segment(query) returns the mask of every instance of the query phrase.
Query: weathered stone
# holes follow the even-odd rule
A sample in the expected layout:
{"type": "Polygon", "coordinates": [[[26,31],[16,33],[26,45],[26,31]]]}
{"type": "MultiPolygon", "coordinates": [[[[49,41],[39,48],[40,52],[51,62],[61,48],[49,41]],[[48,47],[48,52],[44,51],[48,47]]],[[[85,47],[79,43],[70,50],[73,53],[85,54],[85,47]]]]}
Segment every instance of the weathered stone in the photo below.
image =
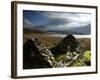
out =
{"type": "Polygon", "coordinates": [[[83,57],[83,49],[80,44],[75,38],[75,37],[71,35],[67,35],[61,42],[59,42],[57,46],[51,48],[51,51],[54,55],[65,54],[67,55],[63,57],[60,61],[61,62],[58,62],[61,67],[63,64],[63,67],[66,67],[72,65],[72,63],[80,57],[80,56],[83,57]],[[60,64],[61,64],[62,65],[60,65],[60,64]]]}
{"type": "Polygon", "coordinates": [[[40,68],[49,68],[54,66],[56,62],[54,59],[53,55],[46,47],[42,46],[40,42],[39,43],[38,39],[27,39],[27,40],[23,47],[23,68],[25,69],[40,68]]]}
{"type": "Polygon", "coordinates": [[[62,41],[58,43],[58,45],[52,48],[51,47],[51,52],[56,55],[57,53],[57,55],[61,53],[63,54],[64,53],[69,52],[67,51],[74,52],[79,52],[80,50],[80,45],[78,41],[73,37],[75,36],[69,35],[65,37],[62,41]]]}

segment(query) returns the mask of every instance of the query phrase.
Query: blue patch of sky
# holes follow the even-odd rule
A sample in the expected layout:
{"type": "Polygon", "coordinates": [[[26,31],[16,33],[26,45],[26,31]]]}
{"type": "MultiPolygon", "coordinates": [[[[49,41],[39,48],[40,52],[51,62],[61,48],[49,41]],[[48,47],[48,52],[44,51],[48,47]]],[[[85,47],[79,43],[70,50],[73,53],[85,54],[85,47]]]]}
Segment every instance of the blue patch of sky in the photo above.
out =
{"type": "Polygon", "coordinates": [[[43,25],[47,23],[48,23],[49,19],[49,18],[44,16],[43,13],[44,12],[38,11],[34,11],[24,10],[23,13],[23,17],[29,21],[31,21],[29,22],[33,24],[33,26],[36,26],[43,25]]]}

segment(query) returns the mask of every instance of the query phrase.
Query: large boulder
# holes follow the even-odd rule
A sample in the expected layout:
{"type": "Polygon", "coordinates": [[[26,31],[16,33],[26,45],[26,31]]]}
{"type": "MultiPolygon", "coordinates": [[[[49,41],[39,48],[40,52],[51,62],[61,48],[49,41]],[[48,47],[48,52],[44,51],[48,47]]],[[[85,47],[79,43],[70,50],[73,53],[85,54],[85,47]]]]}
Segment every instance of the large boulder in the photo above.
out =
{"type": "Polygon", "coordinates": [[[39,43],[38,39],[27,39],[27,41],[25,41],[23,48],[23,69],[27,69],[40,68],[49,68],[55,66],[56,62],[54,59],[53,55],[46,47],[42,46],[40,42],[39,43]]]}
{"type": "Polygon", "coordinates": [[[73,52],[79,52],[81,47],[80,43],[77,41],[73,35],[70,34],[68,35],[60,42],[54,47],[51,48],[51,52],[55,55],[58,54],[56,55],[61,54],[68,52],[68,51],[73,52]]]}
{"type": "Polygon", "coordinates": [[[63,39],[61,39],[63,40],[56,45],[56,46],[51,48],[51,51],[55,58],[56,56],[57,59],[62,58],[58,61],[59,67],[65,67],[72,66],[75,61],[79,59],[82,60],[84,52],[84,47],[83,49],[81,45],[78,41],[73,35],[70,34],[68,35],[63,39]]]}

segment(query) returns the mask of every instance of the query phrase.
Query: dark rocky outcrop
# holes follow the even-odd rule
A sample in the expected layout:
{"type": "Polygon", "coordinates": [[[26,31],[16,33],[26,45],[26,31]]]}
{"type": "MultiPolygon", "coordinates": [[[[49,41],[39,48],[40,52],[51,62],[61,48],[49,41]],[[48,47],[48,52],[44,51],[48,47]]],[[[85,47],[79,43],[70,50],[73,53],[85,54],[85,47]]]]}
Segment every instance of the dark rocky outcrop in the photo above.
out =
{"type": "Polygon", "coordinates": [[[61,53],[65,53],[69,51],[72,52],[79,52],[81,47],[79,43],[75,38],[75,37],[70,34],[69,35],[65,37],[62,41],[58,43],[58,45],[52,48],[51,47],[51,52],[56,55],[57,53],[57,55],[61,53]]]}
{"type": "Polygon", "coordinates": [[[84,49],[82,48],[80,44],[77,40],[78,39],[74,39],[76,38],[72,35],[71,34],[67,35],[61,42],[59,42],[57,46],[51,48],[51,51],[55,58],[56,56],[59,57],[58,55],[60,55],[64,54],[64,55],[60,61],[57,63],[62,64],[62,66],[60,65],[62,67],[66,67],[71,66],[79,57],[81,59],[83,56],[84,49]]]}
{"type": "Polygon", "coordinates": [[[38,68],[48,68],[52,67],[56,64],[56,60],[55,62],[53,55],[46,47],[42,46],[40,42],[39,43],[38,39],[32,39],[34,40],[30,39],[27,39],[27,40],[23,47],[23,69],[27,69],[38,68]]]}

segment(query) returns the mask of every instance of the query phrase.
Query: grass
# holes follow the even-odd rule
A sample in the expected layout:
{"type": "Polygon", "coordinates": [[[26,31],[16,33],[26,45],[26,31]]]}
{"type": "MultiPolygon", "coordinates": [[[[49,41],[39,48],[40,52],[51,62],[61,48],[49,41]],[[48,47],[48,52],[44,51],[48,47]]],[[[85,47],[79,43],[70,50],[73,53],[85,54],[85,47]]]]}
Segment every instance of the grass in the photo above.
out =
{"type": "MultiPolygon", "coordinates": [[[[83,66],[89,66],[91,61],[91,56],[90,45],[91,47],[90,42],[91,42],[89,38],[79,38],[81,39],[76,39],[79,41],[82,46],[83,47],[87,50],[84,52],[83,58],[80,59],[80,58],[74,61],[74,63],[70,66],[74,67],[83,66]]],[[[40,41],[42,45],[47,46],[45,47],[50,48],[54,46],[60,42],[63,38],[59,37],[43,36],[46,34],[42,33],[41,34],[37,33],[39,34],[24,34],[23,36],[26,38],[32,38],[30,39],[35,38],[36,38],[40,41]]],[[[54,56],[56,61],[58,61],[59,62],[62,58],[66,56],[66,53],[64,54],[61,53],[61,54],[54,56]]]]}
{"type": "Polygon", "coordinates": [[[84,58],[86,61],[90,61],[91,59],[91,52],[88,50],[84,52],[84,58]]]}
{"type": "Polygon", "coordinates": [[[84,52],[84,62],[88,65],[92,64],[91,63],[91,51],[88,50],[84,52]]]}
{"type": "Polygon", "coordinates": [[[36,38],[41,42],[42,46],[43,45],[49,48],[53,47],[54,46],[64,38],[58,37],[45,36],[45,34],[43,33],[40,34],[24,34],[25,39],[26,38],[31,38],[29,39],[36,38]]]}
{"type": "Polygon", "coordinates": [[[77,67],[82,66],[86,66],[86,65],[83,61],[83,59],[79,59],[81,58],[77,59],[71,66],[72,67],[77,67]]]}
{"type": "Polygon", "coordinates": [[[55,56],[54,56],[56,61],[58,62],[67,55],[65,54],[60,54],[55,56]]]}
{"type": "Polygon", "coordinates": [[[84,53],[83,58],[80,58],[76,60],[72,66],[76,67],[81,66],[90,66],[91,58],[91,51],[90,50],[86,50],[84,53]]]}

